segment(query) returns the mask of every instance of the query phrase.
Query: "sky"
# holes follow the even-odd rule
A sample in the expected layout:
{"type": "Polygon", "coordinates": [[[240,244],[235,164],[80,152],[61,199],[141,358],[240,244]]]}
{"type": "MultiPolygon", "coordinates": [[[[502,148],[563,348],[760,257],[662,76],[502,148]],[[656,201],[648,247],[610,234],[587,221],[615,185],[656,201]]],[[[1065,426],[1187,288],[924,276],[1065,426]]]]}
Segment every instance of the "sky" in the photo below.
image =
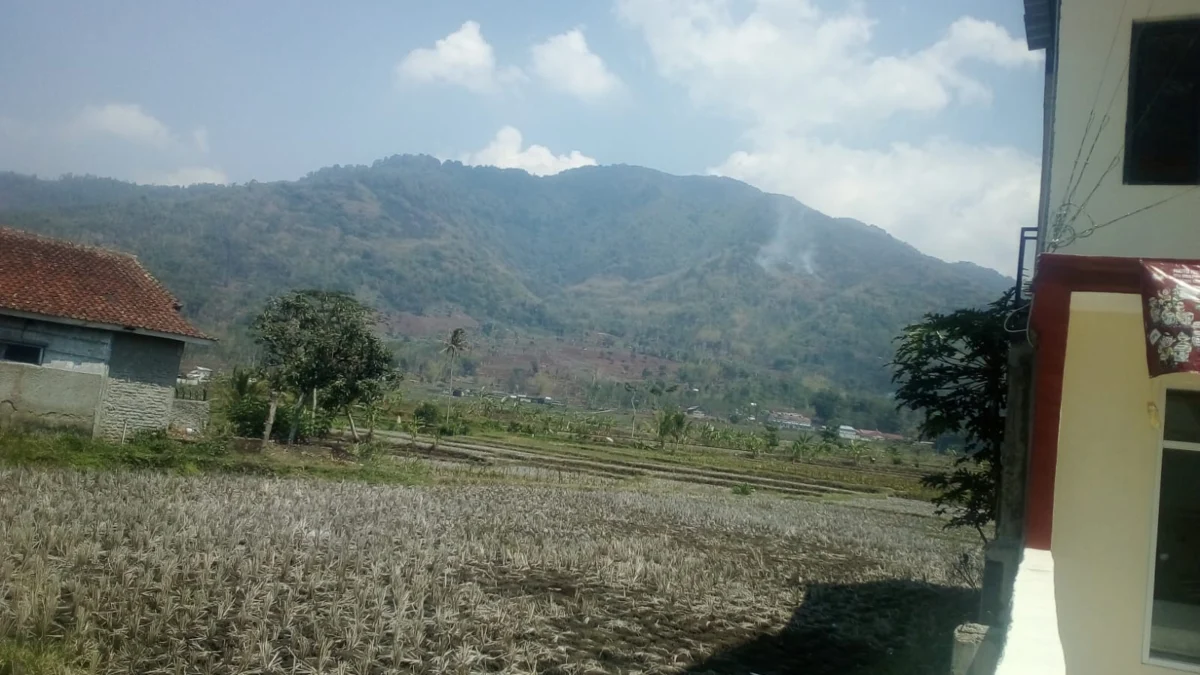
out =
{"type": "Polygon", "coordinates": [[[53,177],[72,172],[169,185],[291,180],[328,165],[367,164],[389,155],[409,153],[519,169],[541,176],[590,164],[636,164],[672,173],[730,176],[771,192],[787,194],[829,215],[871,222],[928,254],[952,261],[967,260],[1013,274],[1019,227],[1035,224],[1040,164],[1043,54],[1026,49],[1019,0],[442,0],[239,2],[41,0],[0,5],[0,169],[53,177]]]}

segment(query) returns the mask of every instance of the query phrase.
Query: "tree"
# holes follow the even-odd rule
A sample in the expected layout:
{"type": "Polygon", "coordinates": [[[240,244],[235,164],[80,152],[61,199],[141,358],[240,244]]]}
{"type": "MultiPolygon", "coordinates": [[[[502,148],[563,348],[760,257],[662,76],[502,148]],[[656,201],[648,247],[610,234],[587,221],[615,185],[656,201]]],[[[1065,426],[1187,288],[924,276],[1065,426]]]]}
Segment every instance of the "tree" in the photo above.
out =
{"type": "Polygon", "coordinates": [[[843,397],[837,392],[826,389],[816,393],[813,397],[812,402],[815,414],[823,421],[831,420],[839,416],[844,402],[843,397]]]}
{"type": "Polygon", "coordinates": [[[765,426],[763,434],[764,444],[768,452],[774,452],[779,445],[780,440],[777,426],[767,423],[765,426]]]}
{"type": "Polygon", "coordinates": [[[272,393],[273,405],[280,391],[287,391],[295,395],[295,406],[289,438],[293,439],[305,398],[322,391],[321,403],[326,409],[345,411],[357,441],[357,432],[349,406],[376,395],[388,375],[394,371],[391,354],[372,331],[374,311],[345,293],[314,290],[301,290],[271,299],[251,326],[256,340],[263,350],[262,361],[272,393]]]}
{"type": "Polygon", "coordinates": [[[685,438],[691,427],[691,423],[687,418],[686,412],[676,409],[665,409],[658,412],[656,416],[656,435],[658,439],[660,449],[665,449],[668,441],[672,441],[676,446],[685,438]]]}
{"type": "Polygon", "coordinates": [[[794,462],[800,459],[807,459],[820,450],[820,441],[811,433],[807,432],[803,432],[790,444],[790,452],[792,461],[794,462]]]}
{"type": "Polygon", "coordinates": [[[841,425],[839,421],[835,419],[827,419],[824,424],[820,432],[821,439],[826,443],[830,445],[837,446],[841,444],[841,439],[839,429],[841,425]]]}
{"type": "Polygon", "coordinates": [[[1012,290],[982,309],[965,309],[946,314],[927,314],[921,322],[907,327],[900,337],[892,364],[898,404],[919,413],[919,434],[929,440],[956,433],[964,440],[964,454],[957,458],[952,471],[927,475],[922,480],[925,485],[941,491],[935,502],[940,513],[951,514],[950,526],[973,527],[986,542],[985,526],[995,521],[1007,390],[1007,359],[1009,340],[1006,325],[1014,312],[1026,310],[1018,307],[1012,290]]]}
{"type": "Polygon", "coordinates": [[[447,356],[449,363],[449,390],[447,396],[447,403],[446,420],[450,420],[451,402],[453,395],[453,385],[454,365],[459,356],[469,350],[465,329],[460,327],[452,330],[442,344],[442,353],[447,356]]]}

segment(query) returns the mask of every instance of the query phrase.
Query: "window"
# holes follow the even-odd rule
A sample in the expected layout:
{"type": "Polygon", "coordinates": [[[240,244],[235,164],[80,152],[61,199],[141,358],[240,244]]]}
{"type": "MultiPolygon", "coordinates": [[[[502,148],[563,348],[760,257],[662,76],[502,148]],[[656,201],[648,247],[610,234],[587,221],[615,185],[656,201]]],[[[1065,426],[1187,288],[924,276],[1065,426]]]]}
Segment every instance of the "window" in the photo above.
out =
{"type": "Polygon", "coordinates": [[[8,361],[40,365],[42,361],[42,348],[37,346],[23,344],[0,342],[0,361],[8,361]]]}
{"type": "Polygon", "coordinates": [[[1131,184],[1168,184],[1179,185],[1200,183],[1200,19],[1175,21],[1135,22],[1133,26],[1128,105],[1126,129],[1125,182],[1131,184]]]}
{"type": "Polygon", "coordinates": [[[1167,391],[1159,483],[1150,615],[1149,656],[1155,660],[1200,666],[1200,391],[1167,391]]]}

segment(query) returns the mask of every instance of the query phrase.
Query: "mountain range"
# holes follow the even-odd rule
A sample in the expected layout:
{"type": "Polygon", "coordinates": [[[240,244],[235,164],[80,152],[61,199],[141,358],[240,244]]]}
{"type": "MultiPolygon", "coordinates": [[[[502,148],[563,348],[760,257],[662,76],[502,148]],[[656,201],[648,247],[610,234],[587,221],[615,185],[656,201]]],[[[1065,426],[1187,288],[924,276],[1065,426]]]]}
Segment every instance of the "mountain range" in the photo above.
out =
{"type": "Polygon", "coordinates": [[[367,166],[332,166],[295,181],[179,187],[145,186],[96,177],[70,176],[49,180],[11,173],[0,174],[0,224],[132,252],[183,301],[186,313],[203,328],[237,345],[248,321],[270,295],[296,288],[315,287],[350,291],[388,316],[465,314],[479,324],[557,337],[604,333],[622,347],[681,363],[738,364],[741,371],[796,378],[808,388],[887,393],[892,337],[927,312],[984,304],[1013,283],[996,272],[968,263],[949,263],[923,254],[880,229],[854,220],[828,217],[788,197],[765,193],[736,180],[707,176],[676,176],[634,166],[584,167],[545,177],[418,156],[394,156],[367,166]]]}

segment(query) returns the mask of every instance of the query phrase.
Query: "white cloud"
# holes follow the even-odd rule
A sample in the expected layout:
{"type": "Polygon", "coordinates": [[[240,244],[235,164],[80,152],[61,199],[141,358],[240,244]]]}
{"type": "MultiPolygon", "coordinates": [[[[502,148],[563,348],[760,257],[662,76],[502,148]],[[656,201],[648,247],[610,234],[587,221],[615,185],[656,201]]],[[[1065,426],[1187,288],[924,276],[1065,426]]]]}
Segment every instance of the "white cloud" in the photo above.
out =
{"type": "Polygon", "coordinates": [[[586,101],[596,101],[615,94],[622,89],[621,80],[609,70],[602,59],[590,50],[581,29],[574,29],[551,37],[544,42],[533,46],[531,50],[533,71],[549,85],[586,101]]]}
{"type": "Polygon", "coordinates": [[[743,180],[770,191],[788,194],[828,215],[852,217],[879,226],[928,254],[951,260],[967,259],[1013,275],[1016,263],[1015,248],[1020,227],[1030,225],[1038,203],[1040,180],[1038,159],[1009,148],[971,146],[940,139],[917,145],[898,143],[880,150],[866,150],[796,138],[766,150],[735,153],[711,172],[743,180]]]}
{"type": "Polygon", "coordinates": [[[112,136],[131,142],[158,148],[166,148],[174,142],[173,136],[167,126],[136,104],[109,103],[102,105],[88,105],[78,115],[70,126],[70,131],[84,135],[105,135],[112,136]]]}
{"type": "Polygon", "coordinates": [[[470,165],[486,165],[504,168],[515,168],[522,169],[533,175],[542,176],[555,174],[568,169],[597,165],[596,159],[584,155],[576,149],[566,154],[556,155],[547,147],[540,145],[531,145],[523,148],[523,139],[520,131],[510,126],[504,126],[487,146],[479,151],[465,155],[462,159],[463,163],[470,165]]]}
{"type": "Polygon", "coordinates": [[[70,173],[93,174],[144,183],[171,185],[187,185],[199,183],[229,183],[228,174],[210,165],[208,131],[202,126],[185,133],[178,133],[139,105],[130,103],[89,104],[77,112],[60,119],[31,121],[0,117],[0,169],[54,176],[70,173]]]}
{"type": "Polygon", "coordinates": [[[1034,67],[1043,58],[996,23],[965,17],[953,22],[939,40],[917,52],[879,54],[872,46],[874,22],[858,2],[839,12],[825,12],[810,0],[754,0],[740,15],[729,0],[617,0],[619,15],[644,35],[660,74],[686,87],[693,101],[744,122],[748,148],[735,153],[712,171],[795,197],[819,210],[876,224],[929,253],[951,259],[969,259],[1010,273],[1014,259],[1018,227],[1034,222],[1039,182],[1038,159],[1013,149],[972,146],[943,139],[921,140],[899,136],[896,142],[874,147],[858,145],[864,129],[903,129],[902,123],[883,127],[877,124],[895,117],[942,114],[953,105],[989,105],[992,90],[968,69],[980,64],[1007,68],[1034,67]]]}
{"type": "Polygon", "coordinates": [[[433,48],[419,48],[410,52],[394,69],[399,80],[421,83],[444,82],[460,86],[478,93],[488,93],[497,91],[504,85],[518,81],[524,77],[518,68],[497,66],[494,50],[481,33],[480,25],[474,21],[467,21],[456,31],[436,41],[433,48]]]}
{"type": "Polygon", "coordinates": [[[197,166],[180,168],[145,182],[162,185],[175,186],[186,186],[198,184],[226,184],[230,182],[227,175],[222,171],[216,168],[197,166]]]}
{"type": "Polygon", "coordinates": [[[931,113],[944,109],[957,98],[964,101],[987,101],[990,90],[962,69],[970,60],[1008,66],[1037,63],[1041,57],[994,23],[964,17],[953,24],[942,39],[931,46],[911,54],[877,55],[871,49],[873,22],[857,4],[838,14],[824,13],[808,0],[759,0],[746,17],[736,17],[724,0],[617,0],[620,16],[643,33],[661,73],[684,84],[696,101],[750,120],[760,126],[792,131],[882,119],[899,112],[931,113]]]}

